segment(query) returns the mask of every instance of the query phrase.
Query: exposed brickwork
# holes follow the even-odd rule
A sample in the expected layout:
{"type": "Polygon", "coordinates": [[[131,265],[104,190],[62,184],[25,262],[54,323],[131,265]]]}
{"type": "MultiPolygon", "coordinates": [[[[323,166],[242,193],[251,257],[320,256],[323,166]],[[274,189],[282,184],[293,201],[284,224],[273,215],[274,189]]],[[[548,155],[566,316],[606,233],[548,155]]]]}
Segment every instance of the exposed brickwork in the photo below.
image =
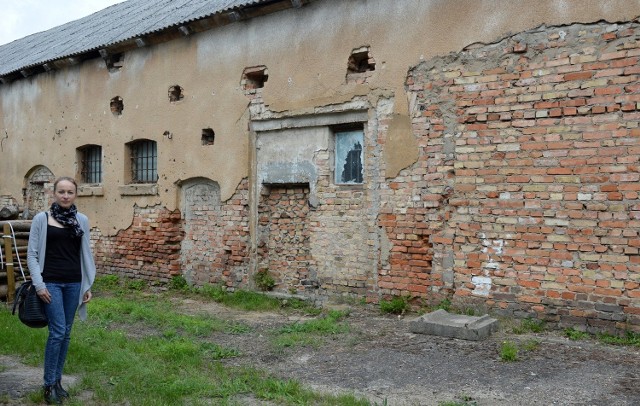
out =
{"type": "Polygon", "coordinates": [[[458,300],[471,299],[508,314],[537,316],[563,325],[586,324],[591,330],[632,328],[640,331],[640,283],[639,228],[640,92],[639,79],[640,29],[636,23],[600,24],[551,28],[522,33],[503,41],[423,63],[411,71],[407,83],[416,100],[413,116],[414,130],[421,143],[421,162],[396,181],[399,189],[408,188],[407,179],[419,174],[429,182],[421,201],[445,201],[438,195],[451,175],[453,193],[447,198],[451,211],[434,208],[430,215],[447,221],[430,241],[442,244],[440,256],[449,245],[454,256],[452,288],[458,300]]]}
{"type": "Polygon", "coordinates": [[[264,196],[259,207],[259,223],[260,231],[258,247],[259,269],[266,269],[276,281],[275,289],[292,293],[302,293],[306,290],[313,290],[318,286],[316,271],[310,251],[310,237],[307,218],[309,211],[308,201],[309,197],[309,187],[291,185],[283,187],[268,187],[269,194],[264,196]]]}
{"type": "Polygon", "coordinates": [[[189,197],[186,203],[189,207],[185,211],[185,237],[182,248],[182,272],[190,283],[199,287],[208,284],[222,285],[232,289],[247,284],[247,272],[249,259],[248,248],[249,237],[248,222],[248,202],[247,179],[240,184],[235,194],[228,201],[220,202],[219,190],[212,190],[201,185],[197,190],[196,195],[189,197]]]}
{"type": "MultiPolygon", "coordinates": [[[[413,129],[419,150],[418,161],[389,180],[384,172],[388,129],[393,117],[393,97],[382,96],[367,98],[370,115],[365,128],[363,185],[342,185],[334,183],[332,146],[315,151],[315,185],[277,187],[260,185],[266,193],[259,195],[256,255],[250,250],[248,180],[244,180],[231,200],[223,203],[202,195],[184,215],[184,242],[178,214],[156,209],[137,209],[134,226],[111,239],[97,239],[98,258],[106,272],[126,273],[152,280],[164,280],[181,270],[193,284],[221,283],[230,288],[251,287],[251,271],[266,269],[277,279],[277,290],[320,298],[338,295],[362,297],[373,303],[382,297],[407,295],[435,304],[447,297],[460,304],[520,317],[537,317],[562,326],[587,326],[588,331],[640,329],[640,221],[640,95],[638,59],[640,55],[640,28],[634,23],[612,25],[603,23],[539,29],[521,33],[495,44],[471,46],[469,50],[426,61],[410,71],[407,80],[413,129]],[[165,240],[148,223],[159,217],[170,219],[167,231],[175,238],[157,253],[159,241],[165,240]]],[[[247,89],[252,120],[274,118],[262,99],[262,88],[247,89]]]]}
{"type": "Polygon", "coordinates": [[[180,244],[184,236],[179,211],[172,212],[163,208],[157,207],[141,208],[135,207],[133,222],[129,228],[120,232],[115,237],[100,236],[94,237],[96,264],[100,272],[125,276],[145,280],[153,284],[164,283],[168,282],[172,276],[179,275],[181,271],[180,256],[180,244]]]}
{"type": "Polygon", "coordinates": [[[363,170],[364,182],[360,185],[336,185],[335,180],[334,167],[330,150],[317,151],[314,162],[318,171],[318,179],[316,185],[316,194],[319,204],[309,213],[309,223],[311,238],[311,251],[317,267],[320,286],[318,294],[328,297],[342,296],[364,298],[371,302],[376,302],[380,299],[377,285],[378,275],[378,266],[381,260],[381,250],[386,251],[387,247],[380,247],[381,230],[377,221],[380,208],[381,184],[385,181],[381,175],[384,171],[384,160],[382,154],[384,139],[383,121],[389,120],[392,104],[386,99],[382,99],[372,109],[374,118],[364,129],[364,155],[363,170]]]}

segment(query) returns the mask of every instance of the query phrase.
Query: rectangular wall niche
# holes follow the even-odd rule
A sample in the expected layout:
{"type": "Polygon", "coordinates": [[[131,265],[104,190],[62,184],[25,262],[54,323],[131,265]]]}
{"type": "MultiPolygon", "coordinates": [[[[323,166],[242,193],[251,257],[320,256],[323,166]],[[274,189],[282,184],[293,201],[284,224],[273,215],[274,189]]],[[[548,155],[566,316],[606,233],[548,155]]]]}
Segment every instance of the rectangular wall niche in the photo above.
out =
{"type": "Polygon", "coordinates": [[[362,130],[352,130],[354,131],[335,132],[335,183],[340,184],[359,184],[363,182],[363,157],[364,135],[362,130]]]}

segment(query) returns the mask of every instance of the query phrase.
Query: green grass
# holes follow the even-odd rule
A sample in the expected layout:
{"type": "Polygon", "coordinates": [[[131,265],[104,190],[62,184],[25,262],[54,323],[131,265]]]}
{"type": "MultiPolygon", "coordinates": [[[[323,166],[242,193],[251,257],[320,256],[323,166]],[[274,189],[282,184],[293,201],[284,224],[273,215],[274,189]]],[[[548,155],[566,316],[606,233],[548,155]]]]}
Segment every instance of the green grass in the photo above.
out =
{"type": "Polygon", "coordinates": [[[409,298],[401,296],[396,296],[389,300],[381,299],[379,305],[381,313],[399,314],[403,314],[409,310],[409,298]]]}
{"type": "Polygon", "coordinates": [[[201,288],[196,288],[192,291],[226,306],[246,311],[266,311],[289,310],[303,310],[311,314],[317,314],[321,311],[302,300],[293,298],[287,299],[282,299],[269,296],[262,293],[240,290],[229,292],[219,286],[208,285],[201,288]]]}
{"type": "Polygon", "coordinates": [[[612,345],[631,346],[640,347],[640,333],[636,333],[631,331],[626,331],[621,335],[614,335],[607,333],[592,334],[573,328],[566,328],[564,331],[565,336],[572,340],[583,340],[596,339],[601,342],[612,345]]]}
{"type": "MultiPolygon", "coordinates": [[[[75,324],[65,372],[79,377],[79,383],[71,389],[72,398],[64,404],[81,405],[88,401],[76,398],[80,391],[92,392],[91,405],[125,404],[132,405],[201,405],[208,404],[225,405],[242,404],[245,397],[287,405],[369,405],[368,401],[349,395],[319,394],[305,387],[295,380],[281,379],[254,368],[227,366],[222,361],[229,358],[241,356],[237,349],[212,342],[210,337],[212,332],[220,331],[235,334],[247,333],[248,327],[206,315],[181,314],[170,298],[181,295],[173,289],[169,294],[151,294],[143,287],[133,284],[122,284],[112,278],[98,281],[94,288],[95,294],[90,306],[88,321],[75,324]]],[[[5,307],[0,312],[0,354],[18,355],[27,365],[42,366],[46,329],[31,329],[24,326],[5,307]]],[[[345,327],[343,319],[347,314],[330,312],[323,317],[289,326],[290,332],[278,332],[279,335],[297,334],[308,337],[321,337],[340,333],[345,327]]],[[[221,303],[232,303],[237,306],[263,309],[272,298],[263,302],[250,293],[216,294],[221,303]],[[247,299],[251,304],[240,304],[242,298],[247,299]]],[[[42,403],[42,393],[36,391],[23,399],[25,403],[42,403]]],[[[197,293],[210,298],[211,290],[197,293]]],[[[276,299],[277,308],[282,310],[283,304],[276,299]]],[[[195,292],[188,290],[184,293],[187,298],[195,292]]]]}
{"type": "Polygon", "coordinates": [[[565,335],[571,340],[582,340],[591,338],[591,336],[589,333],[578,330],[574,328],[566,328],[564,331],[565,335]]]}
{"type": "Polygon", "coordinates": [[[337,334],[345,333],[349,331],[349,325],[342,321],[348,316],[348,312],[334,310],[330,310],[325,316],[302,322],[297,322],[284,326],[274,333],[273,343],[276,347],[317,346],[324,342],[324,338],[337,334]]]}
{"type": "Polygon", "coordinates": [[[542,333],[545,329],[545,322],[541,320],[528,318],[520,321],[518,326],[513,327],[512,331],[514,334],[537,333],[542,333]]]}
{"type": "Polygon", "coordinates": [[[459,395],[461,396],[456,396],[460,398],[460,400],[459,400],[440,402],[439,401],[438,406],[477,406],[477,402],[473,400],[474,399],[470,396],[466,395],[459,395]]]}
{"type": "Polygon", "coordinates": [[[512,362],[518,360],[518,354],[519,350],[517,344],[511,341],[505,341],[501,344],[499,353],[501,360],[507,362],[512,362]]]}
{"type": "Polygon", "coordinates": [[[631,346],[640,347],[640,333],[635,333],[627,330],[623,336],[616,336],[606,333],[602,333],[597,335],[598,340],[608,344],[617,345],[631,346]]]}

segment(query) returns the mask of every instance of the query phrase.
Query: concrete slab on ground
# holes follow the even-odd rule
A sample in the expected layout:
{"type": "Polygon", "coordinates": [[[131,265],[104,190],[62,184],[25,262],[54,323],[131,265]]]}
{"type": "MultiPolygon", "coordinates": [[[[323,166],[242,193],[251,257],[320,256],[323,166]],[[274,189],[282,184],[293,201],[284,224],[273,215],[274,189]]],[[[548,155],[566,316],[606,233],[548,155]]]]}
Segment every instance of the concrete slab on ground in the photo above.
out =
{"type": "Polygon", "coordinates": [[[479,316],[470,316],[455,314],[451,314],[444,310],[440,309],[409,321],[409,328],[412,333],[424,334],[456,338],[475,341],[485,339],[498,329],[498,320],[490,317],[489,315],[479,316]]]}

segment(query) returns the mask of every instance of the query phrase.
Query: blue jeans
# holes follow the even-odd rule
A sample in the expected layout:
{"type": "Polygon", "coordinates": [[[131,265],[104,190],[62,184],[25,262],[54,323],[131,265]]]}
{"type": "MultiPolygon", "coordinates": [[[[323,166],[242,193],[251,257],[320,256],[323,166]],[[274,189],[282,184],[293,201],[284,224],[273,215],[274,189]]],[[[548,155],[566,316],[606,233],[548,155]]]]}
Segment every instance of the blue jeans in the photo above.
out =
{"type": "Polygon", "coordinates": [[[47,282],[46,286],[51,296],[51,303],[45,305],[45,309],[48,319],[48,327],[49,333],[45,349],[44,372],[44,386],[54,385],[56,381],[61,379],[63,370],[70,341],[70,335],[79,301],[80,289],[81,283],[57,283],[47,282]]]}

